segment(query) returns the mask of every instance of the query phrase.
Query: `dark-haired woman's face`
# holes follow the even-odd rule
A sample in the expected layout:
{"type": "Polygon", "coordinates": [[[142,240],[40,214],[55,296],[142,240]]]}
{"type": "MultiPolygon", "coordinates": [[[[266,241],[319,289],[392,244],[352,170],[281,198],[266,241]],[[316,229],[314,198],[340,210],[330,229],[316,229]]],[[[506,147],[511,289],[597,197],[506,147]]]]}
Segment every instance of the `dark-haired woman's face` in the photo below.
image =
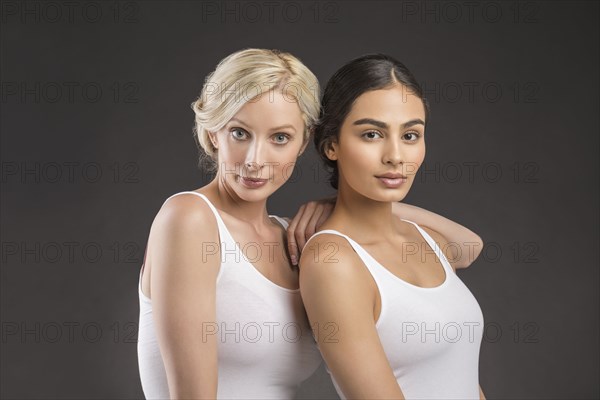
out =
{"type": "Polygon", "coordinates": [[[339,173],[339,191],[351,190],[376,201],[400,201],[406,196],[425,157],[425,110],[422,100],[403,85],[395,85],[393,88],[366,92],[357,98],[341,127],[338,142],[332,145],[333,149],[328,154],[328,158],[337,160],[339,173]]]}

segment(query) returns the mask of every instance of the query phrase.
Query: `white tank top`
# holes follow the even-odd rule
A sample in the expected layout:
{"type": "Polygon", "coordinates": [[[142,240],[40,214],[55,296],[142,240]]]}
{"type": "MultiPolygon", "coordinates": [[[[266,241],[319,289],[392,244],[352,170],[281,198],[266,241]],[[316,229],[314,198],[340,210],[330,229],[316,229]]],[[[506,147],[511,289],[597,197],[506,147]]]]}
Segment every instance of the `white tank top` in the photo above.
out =
{"type": "MultiPolygon", "coordinates": [[[[433,248],[444,269],[447,278],[441,285],[431,288],[424,288],[409,283],[396,276],[378,262],[360,245],[349,237],[335,230],[324,230],[316,233],[311,238],[319,234],[328,233],[344,237],[359,256],[373,277],[377,285],[381,300],[381,313],[376,323],[376,327],[387,358],[402,392],[407,399],[479,399],[479,380],[478,376],[479,354],[484,324],[482,311],[476,299],[454,271],[436,242],[414,222],[402,219],[416,227],[431,249],[420,249],[431,252],[433,248]]],[[[340,397],[345,398],[338,384],[332,375],[333,383],[340,397]]]]}
{"type": "MultiPolygon", "coordinates": [[[[318,368],[322,359],[311,332],[299,291],[282,287],[269,280],[250,263],[257,249],[247,249],[248,256],[244,255],[226,227],[217,210],[204,195],[196,192],[180,192],[168,198],[186,193],[195,195],[205,200],[216,217],[221,245],[221,263],[217,278],[216,304],[218,355],[218,386],[217,399],[293,399],[300,383],[311,375],[318,368]]],[[[169,399],[169,393],[166,373],[155,332],[151,300],[142,293],[141,272],[138,287],[140,309],[138,343],[138,364],[143,391],[146,399],[169,399]]],[[[286,229],[287,221],[274,216],[286,229]]]]}

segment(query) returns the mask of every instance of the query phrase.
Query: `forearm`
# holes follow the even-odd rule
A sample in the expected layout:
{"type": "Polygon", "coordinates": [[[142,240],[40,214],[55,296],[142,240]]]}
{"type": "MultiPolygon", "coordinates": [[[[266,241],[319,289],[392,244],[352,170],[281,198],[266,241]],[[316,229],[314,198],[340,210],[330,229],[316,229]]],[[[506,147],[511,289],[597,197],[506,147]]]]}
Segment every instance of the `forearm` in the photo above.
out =
{"type": "Polygon", "coordinates": [[[480,400],[486,400],[486,398],[482,390],[481,386],[479,386],[479,390],[480,400]]]}
{"type": "Polygon", "coordinates": [[[483,243],[481,239],[478,235],[467,228],[453,221],[438,214],[416,206],[400,202],[395,202],[392,206],[394,215],[411,221],[434,230],[439,233],[454,247],[458,246],[461,250],[457,253],[459,257],[454,264],[456,268],[464,268],[471,264],[477,257],[482,249],[483,243]]]}

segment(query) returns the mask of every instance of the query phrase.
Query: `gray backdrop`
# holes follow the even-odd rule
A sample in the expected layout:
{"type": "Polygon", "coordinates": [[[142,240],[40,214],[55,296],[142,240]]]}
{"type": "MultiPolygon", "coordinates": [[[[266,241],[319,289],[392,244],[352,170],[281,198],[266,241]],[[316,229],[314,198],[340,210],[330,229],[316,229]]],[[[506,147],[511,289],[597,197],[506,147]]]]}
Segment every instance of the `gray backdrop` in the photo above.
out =
{"type": "MultiPolygon", "coordinates": [[[[432,106],[425,165],[406,201],[459,221],[481,235],[487,245],[477,261],[459,274],[480,302],[487,324],[480,359],[480,382],[488,398],[598,398],[598,372],[598,3],[582,1],[522,2],[363,1],[223,2],[211,1],[91,1],[81,2],[1,1],[1,231],[2,347],[0,392],[3,398],[142,398],[136,354],[138,308],[137,279],[149,229],[156,212],[168,195],[207,184],[207,176],[196,168],[197,152],[192,135],[193,114],[189,106],[198,94],[205,77],[225,55],[246,47],[278,48],[295,54],[313,70],[323,84],[342,63],[366,53],[385,52],[403,61],[423,84],[432,106]]],[[[269,200],[270,213],[293,217],[300,204],[332,193],[312,147],[300,160],[295,176],[269,200]]],[[[336,397],[323,368],[300,390],[303,398],[336,397]]]]}

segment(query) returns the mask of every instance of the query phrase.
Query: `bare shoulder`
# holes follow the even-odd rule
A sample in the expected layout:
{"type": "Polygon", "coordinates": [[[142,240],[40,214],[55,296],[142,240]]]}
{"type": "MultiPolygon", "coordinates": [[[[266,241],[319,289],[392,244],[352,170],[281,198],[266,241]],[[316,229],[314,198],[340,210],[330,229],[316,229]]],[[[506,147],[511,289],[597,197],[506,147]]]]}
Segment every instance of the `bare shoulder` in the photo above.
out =
{"type": "Polygon", "coordinates": [[[149,251],[148,255],[154,262],[153,270],[158,265],[171,268],[182,268],[186,265],[196,264],[201,261],[216,266],[219,257],[218,246],[219,236],[216,218],[206,201],[196,195],[185,193],[170,198],[162,206],[152,224],[149,241],[149,251]]]}
{"type": "Polygon", "coordinates": [[[167,200],[160,209],[153,224],[153,228],[157,228],[165,231],[169,234],[190,233],[212,236],[218,235],[216,218],[206,201],[196,195],[189,193],[182,193],[167,200]]]}
{"type": "Polygon", "coordinates": [[[311,238],[303,250],[300,259],[301,265],[307,267],[301,269],[307,272],[322,265],[331,264],[334,266],[351,262],[355,254],[354,250],[346,238],[332,233],[322,233],[311,238]]]}
{"type": "Polygon", "coordinates": [[[196,218],[201,217],[212,217],[213,215],[211,210],[207,202],[199,196],[191,193],[181,193],[170,198],[164,203],[159,211],[158,215],[170,217],[176,217],[184,215],[188,217],[196,218]]]}
{"type": "Polygon", "coordinates": [[[311,282],[318,283],[319,286],[343,282],[346,285],[351,285],[356,288],[363,287],[369,287],[364,283],[369,281],[366,278],[369,274],[362,261],[349,242],[345,238],[335,234],[327,233],[322,233],[312,238],[303,250],[299,261],[300,267],[300,287],[303,283],[307,284],[311,282]]]}

